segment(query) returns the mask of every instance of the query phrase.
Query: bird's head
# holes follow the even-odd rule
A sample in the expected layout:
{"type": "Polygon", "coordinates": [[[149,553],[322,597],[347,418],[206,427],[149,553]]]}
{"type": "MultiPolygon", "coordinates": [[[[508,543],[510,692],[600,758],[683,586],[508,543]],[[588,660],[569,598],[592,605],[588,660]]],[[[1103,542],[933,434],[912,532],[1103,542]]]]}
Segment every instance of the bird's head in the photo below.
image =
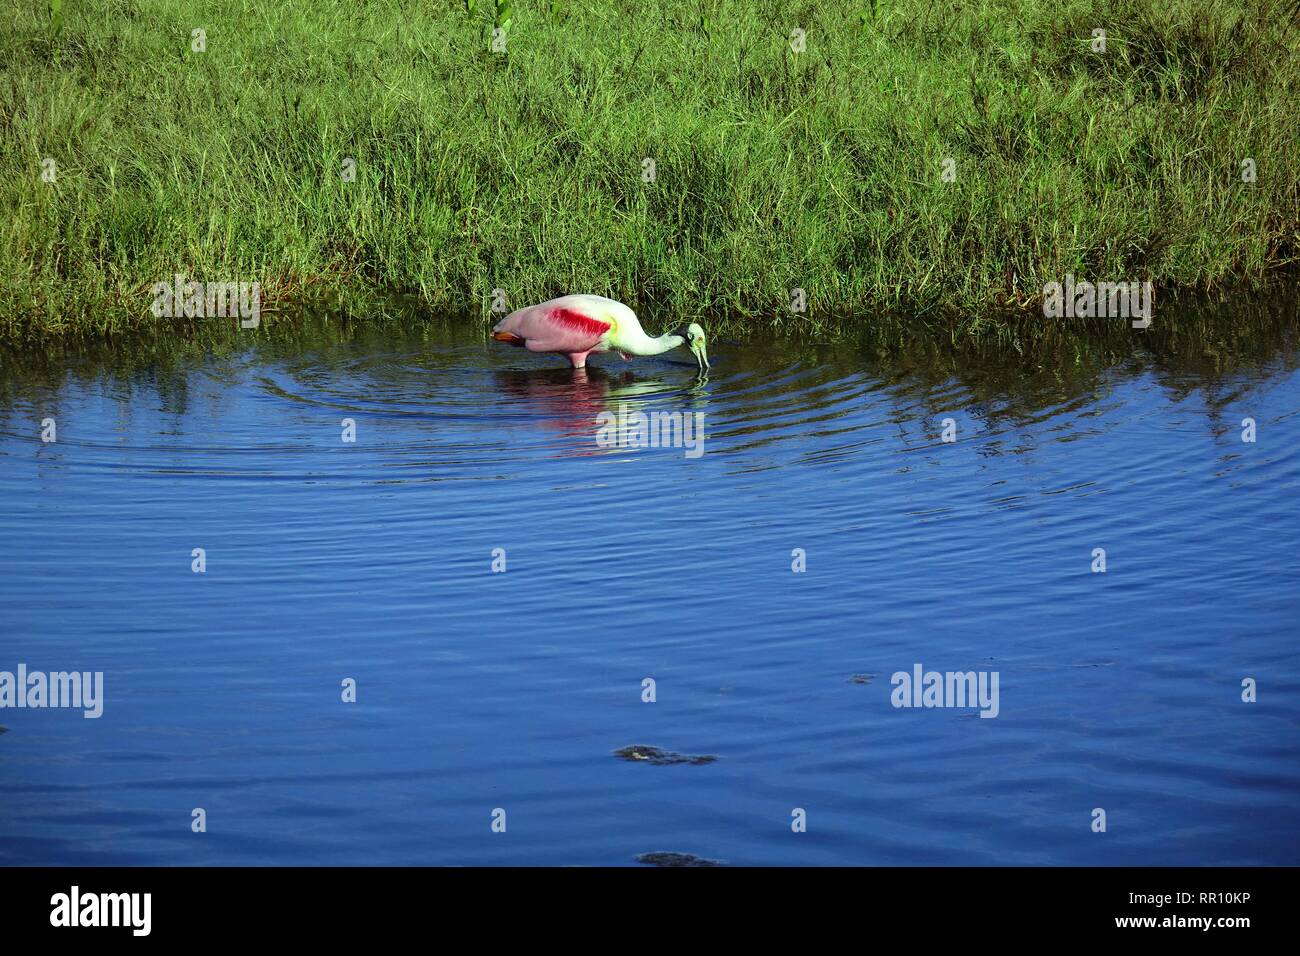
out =
{"type": "Polygon", "coordinates": [[[682,338],[697,360],[700,370],[710,369],[707,353],[705,332],[699,324],[693,322],[682,326],[674,333],[682,338]]]}

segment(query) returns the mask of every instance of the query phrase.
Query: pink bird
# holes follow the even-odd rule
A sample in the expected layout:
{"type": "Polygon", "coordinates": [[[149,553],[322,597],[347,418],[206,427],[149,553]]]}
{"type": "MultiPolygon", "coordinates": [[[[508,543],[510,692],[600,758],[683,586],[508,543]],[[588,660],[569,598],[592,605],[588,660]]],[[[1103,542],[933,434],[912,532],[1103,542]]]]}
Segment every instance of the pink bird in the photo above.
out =
{"type": "Polygon", "coordinates": [[[493,339],[536,352],[563,354],[575,368],[584,368],[588,354],[615,350],[625,357],[658,355],[684,344],[688,344],[701,370],[709,368],[704,330],[695,322],[655,338],[644,332],[634,312],[625,305],[614,300],[594,295],[573,294],[517,310],[497,324],[492,333],[493,339]]]}

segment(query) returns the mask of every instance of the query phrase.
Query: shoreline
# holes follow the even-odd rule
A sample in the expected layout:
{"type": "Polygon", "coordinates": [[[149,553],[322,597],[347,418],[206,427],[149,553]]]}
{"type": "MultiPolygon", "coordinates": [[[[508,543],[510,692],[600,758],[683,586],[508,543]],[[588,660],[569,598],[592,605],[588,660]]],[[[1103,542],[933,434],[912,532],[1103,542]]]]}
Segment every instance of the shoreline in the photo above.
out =
{"type": "MultiPolygon", "coordinates": [[[[994,319],[892,314],[830,317],[819,322],[752,322],[740,317],[714,323],[710,332],[723,360],[731,349],[778,343],[813,357],[820,347],[858,348],[865,360],[885,366],[938,368],[957,375],[993,367],[1018,367],[1035,373],[1048,368],[1104,368],[1133,359],[1209,363],[1228,371],[1300,354],[1300,281],[1288,274],[1271,281],[1205,293],[1166,294],[1157,306],[1150,327],[1136,328],[1123,318],[1044,318],[1040,310],[1003,311],[994,319]]],[[[497,316],[430,312],[412,297],[393,294],[354,308],[324,302],[286,311],[267,310],[257,328],[242,328],[240,319],[160,319],[113,336],[63,337],[20,347],[0,341],[0,368],[54,371],[60,368],[144,367],[156,362],[166,366],[256,352],[273,359],[385,340],[397,348],[481,338],[486,349],[494,346],[487,334],[497,316]]],[[[652,329],[672,325],[672,316],[642,316],[652,329]]],[[[622,361],[598,363],[606,373],[624,368],[622,361]]],[[[537,371],[559,370],[540,358],[537,371]]]]}

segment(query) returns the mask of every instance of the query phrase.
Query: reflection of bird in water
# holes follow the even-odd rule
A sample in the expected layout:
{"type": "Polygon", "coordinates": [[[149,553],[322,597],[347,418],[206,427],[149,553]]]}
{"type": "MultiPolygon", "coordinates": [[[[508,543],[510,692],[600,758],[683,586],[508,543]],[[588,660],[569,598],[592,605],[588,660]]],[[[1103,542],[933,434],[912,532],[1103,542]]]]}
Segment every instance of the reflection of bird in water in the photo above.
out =
{"type": "Polygon", "coordinates": [[[593,352],[616,351],[625,357],[658,355],[683,345],[688,345],[702,373],[709,367],[704,330],[696,323],[687,324],[657,337],[651,337],[643,330],[634,312],[622,303],[600,296],[580,294],[560,297],[540,304],[516,310],[496,325],[492,334],[494,340],[525,348],[532,352],[564,354],[574,368],[585,368],[587,356],[593,352]]]}
{"type": "Polygon", "coordinates": [[[615,411],[618,401],[661,392],[666,388],[660,381],[639,379],[629,370],[613,375],[597,367],[565,369],[499,370],[495,375],[500,391],[514,400],[516,404],[535,412],[545,427],[576,436],[593,436],[597,421],[602,412],[615,411]]]}

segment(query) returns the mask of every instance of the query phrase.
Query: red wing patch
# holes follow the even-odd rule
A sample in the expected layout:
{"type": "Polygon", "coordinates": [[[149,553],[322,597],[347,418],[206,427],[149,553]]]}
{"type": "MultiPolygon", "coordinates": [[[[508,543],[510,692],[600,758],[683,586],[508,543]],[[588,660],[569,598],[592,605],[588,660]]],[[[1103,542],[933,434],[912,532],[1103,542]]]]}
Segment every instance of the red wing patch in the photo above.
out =
{"type": "Polygon", "coordinates": [[[555,308],[550,311],[549,316],[556,324],[562,327],[594,336],[600,336],[609,331],[611,327],[611,322],[589,317],[578,311],[564,308],[555,308]]]}

